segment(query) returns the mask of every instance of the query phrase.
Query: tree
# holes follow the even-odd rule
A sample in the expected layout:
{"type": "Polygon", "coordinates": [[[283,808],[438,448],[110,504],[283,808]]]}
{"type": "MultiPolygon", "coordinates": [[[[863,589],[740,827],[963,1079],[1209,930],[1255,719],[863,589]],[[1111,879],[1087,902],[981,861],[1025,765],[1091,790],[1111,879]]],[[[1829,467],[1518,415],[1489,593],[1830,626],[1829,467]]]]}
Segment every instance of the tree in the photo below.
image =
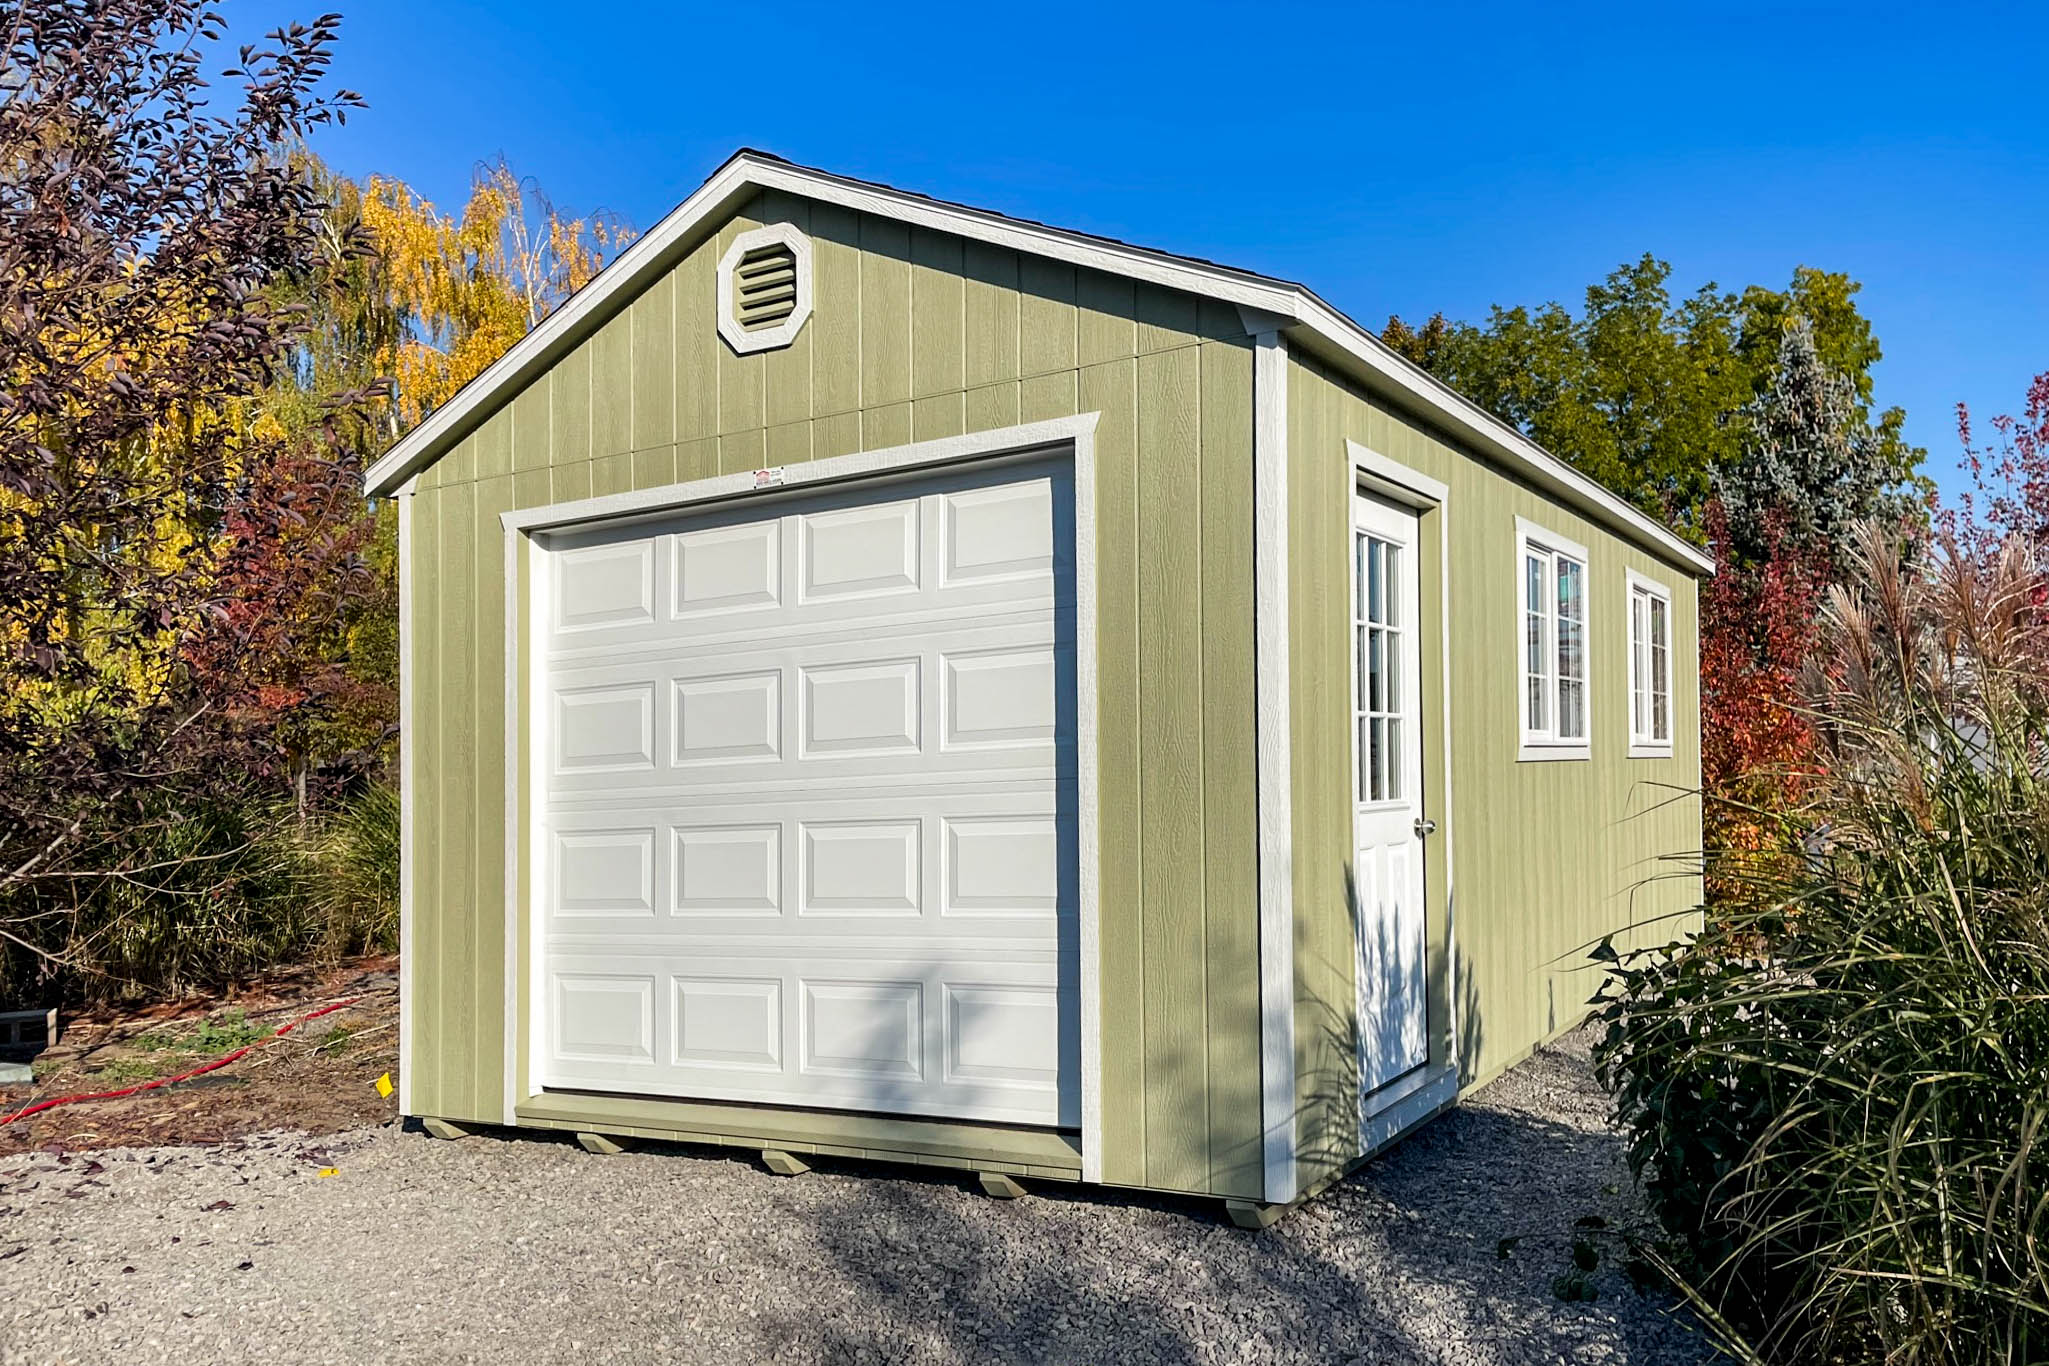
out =
{"type": "Polygon", "coordinates": [[[1768,516],[1759,524],[1758,541],[1739,556],[1720,504],[1709,505],[1709,542],[1720,568],[1700,589],[1701,758],[1707,889],[1710,903],[1720,909],[1743,904],[1755,861],[1776,847],[1784,813],[1796,807],[1815,774],[1816,738],[1801,701],[1803,674],[1815,637],[1815,618],[1834,569],[1829,546],[1786,534],[1784,520],[1768,516]]]}
{"type": "Polygon", "coordinates": [[[1743,409],[1767,392],[1777,367],[1780,339],[1794,317],[1808,320],[1820,358],[1848,378],[1853,426],[1871,428],[1865,448],[1885,489],[1907,484],[1924,453],[1903,442],[1898,408],[1871,418],[1872,368],[1882,353],[1854,298],[1860,287],[1846,276],[1800,267],[1784,291],[1755,286],[1731,294],[1710,283],[1678,300],[1670,294],[1670,265],[1647,254],[1588,288],[1579,317],[1555,301],[1536,308],[1495,306],[1485,324],[1426,325],[1420,333],[1393,317],[1382,335],[1388,344],[1619,494],[1703,542],[1715,471],[1744,460],[1743,409]]]}
{"type": "Polygon", "coordinates": [[[1768,390],[1742,407],[1736,424],[1743,442],[1740,456],[1711,471],[1715,498],[1726,523],[1725,558],[1748,564],[1769,561],[1780,541],[1790,541],[1799,551],[1831,558],[1851,526],[1880,512],[1889,472],[1879,456],[1877,435],[1856,416],[1854,385],[1847,375],[1824,363],[1817,349],[1813,325],[1796,313],[1784,325],[1768,390]]]}
{"type": "Polygon", "coordinates": [[[446,216],[400,181],[373,176],[362,186],[345,189],[341,202],[358,214],[376,249],[389,297],[405,324],[379,358],[395,381],[394,420],[399,428],[410,427],[495,360],[598,273],[608,258],[633,240],[631,230],[608,213],[573,219],[560,212],[532,178],[520,178],[503,159],[477,167],[468,200],[459,216],[446,216]]]}
{"type": "MultiPolygon", "coordinates": [[[[359,248],[354,236],[323,240],[325,205],[286,149],[361,101],[350,92],[324,88],[337,17],[276,31],[263,47],[244,47],[227,74],[241,83],[234,102],[210,102],[201,63],[222,37],[219,20],[192,0],[23,0],[8,16],[0,126],[0,561],[0,937],[49,961],[59,960],[82,883],[143,877],[139,841],[170,828],[264,761],[257,738],[222,722],[237,703],[199,688],[194,653],[235,651],[248,632],[222,595],[220,569],[229,548],[297,515],[272,497],[283,461],[336,463],[347,478],[351,453],[316,422],[292,440],[257,430],[250,416],[303,331],[306,316],[271,291],[359,248]]],[[[328,405],[345,411],[357,396],[339,394],[328,405]]]]}

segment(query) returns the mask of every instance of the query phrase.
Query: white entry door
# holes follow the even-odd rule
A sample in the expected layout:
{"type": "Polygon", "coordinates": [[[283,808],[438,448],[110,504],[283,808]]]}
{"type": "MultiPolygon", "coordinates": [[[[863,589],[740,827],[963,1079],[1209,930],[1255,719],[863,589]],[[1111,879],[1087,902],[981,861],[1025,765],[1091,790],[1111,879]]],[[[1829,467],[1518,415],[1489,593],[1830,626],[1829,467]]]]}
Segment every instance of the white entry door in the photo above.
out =
{"type": "Polygon", "coordinates": [[[1067,1126],[1079,1124],[1072,469],[1042,462],[762,499],[653,522],[546,537],[538,697],[539,1081],[553,1087],[1067,1126]]]}
{"type": "Polygon", "coordinates": [[[1361,1089],[1369,1093],[1427,1062],[1421,739],[1419,718],[1417,514],[1359,491],[1353,495],[1353,586],[1357,979],[1361,1089]]]}

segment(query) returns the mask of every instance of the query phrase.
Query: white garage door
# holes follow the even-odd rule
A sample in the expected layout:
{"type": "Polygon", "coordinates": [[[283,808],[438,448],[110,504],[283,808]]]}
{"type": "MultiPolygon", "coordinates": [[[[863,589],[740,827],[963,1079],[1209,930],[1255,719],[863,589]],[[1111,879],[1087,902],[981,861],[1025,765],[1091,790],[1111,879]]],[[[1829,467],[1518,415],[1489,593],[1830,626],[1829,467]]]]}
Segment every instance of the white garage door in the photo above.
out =
{"type": "Polygon", "coordinates": [[[723,510],[549,538],[537,752],[544,767],[540,848],[542,1085],[1064,1126],[1079,1124],[1071,469],[1042,463],[748,500],[723,510]]]}

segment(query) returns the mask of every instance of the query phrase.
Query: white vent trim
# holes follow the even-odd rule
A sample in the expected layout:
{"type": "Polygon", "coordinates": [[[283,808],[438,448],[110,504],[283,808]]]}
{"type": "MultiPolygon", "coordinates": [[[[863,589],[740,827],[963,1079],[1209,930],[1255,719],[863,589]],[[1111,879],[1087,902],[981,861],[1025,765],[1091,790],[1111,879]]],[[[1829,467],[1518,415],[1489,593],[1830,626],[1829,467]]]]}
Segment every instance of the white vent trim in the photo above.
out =
{"type": "Polygon", "coordinates": [[[722,257],[717,269],[715,313],[719,334],[736,353],[747,354],[789,346],[800,332],[812,310],[812,282],[811,245],[808,236],[792,224],[777,223],[739,233],[722,257]],[[774,326],[751,329],[743,327],[736,311],[734,277],[743,258],[761,248],[780,245],[790,252],[795,264],[795,300],[790,314],[774,326]]]}

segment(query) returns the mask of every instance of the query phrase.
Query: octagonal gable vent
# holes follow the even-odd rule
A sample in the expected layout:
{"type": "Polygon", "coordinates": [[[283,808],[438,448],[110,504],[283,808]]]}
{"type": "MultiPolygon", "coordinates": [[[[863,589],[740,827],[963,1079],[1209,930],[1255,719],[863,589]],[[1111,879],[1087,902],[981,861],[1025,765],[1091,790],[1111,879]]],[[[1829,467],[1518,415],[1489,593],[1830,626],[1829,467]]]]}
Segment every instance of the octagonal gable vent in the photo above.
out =
{"type": "Polygon", "coordinates": [[[774,224],[739,234],[723,256],[718,269],[718,326],[721,335],[736,352],[755,352],[789,345],[800,331],[811,310],[810,243],[805,235],[790,224],[774,224]]]}

